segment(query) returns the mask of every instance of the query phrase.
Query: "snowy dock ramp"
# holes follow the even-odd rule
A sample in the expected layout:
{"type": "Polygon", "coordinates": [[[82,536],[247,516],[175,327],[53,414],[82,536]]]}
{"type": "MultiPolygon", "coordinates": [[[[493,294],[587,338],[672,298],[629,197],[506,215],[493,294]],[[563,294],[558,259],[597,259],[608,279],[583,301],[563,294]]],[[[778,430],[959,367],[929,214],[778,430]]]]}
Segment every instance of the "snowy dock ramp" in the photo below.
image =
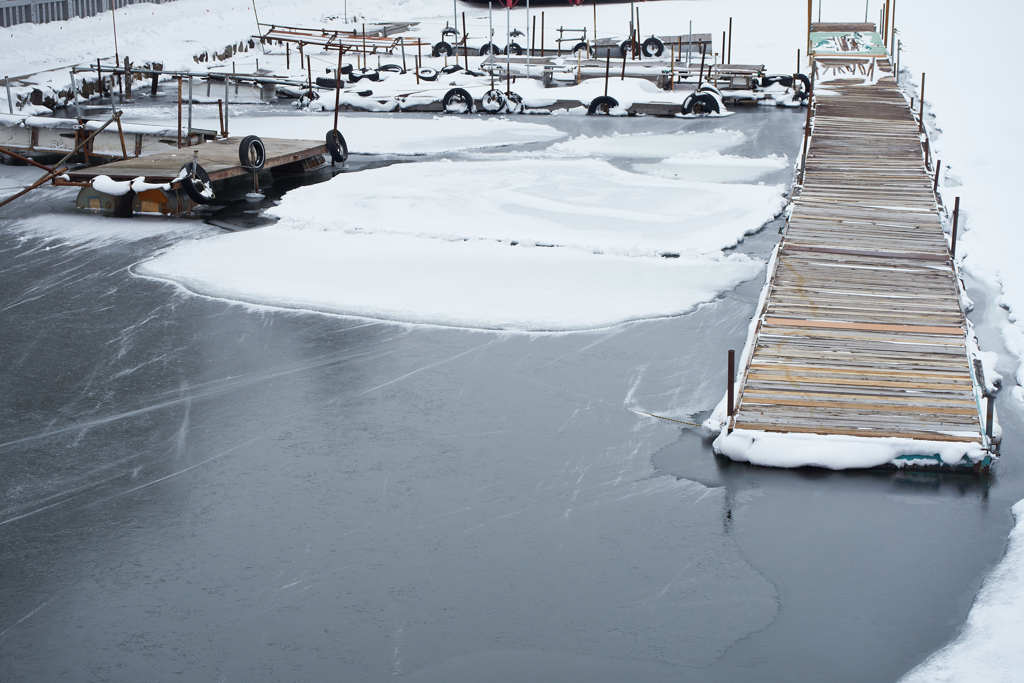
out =
{"type": "MultiPolygon", "coordinates": [[[[71,180],[76,182],[89,181],[102,174],[118,181],[144,177],[151,182],[170,182],[177,177],[182,166],[191,161],[196,152],[200,164],[210,176],[212,182],[249,174],[248,170],[242,167],[239,155],[239,145],[242,138],[230,137],[192,146],[135,158],[131,158],[68,172],[71,180]]],[[[328,149],[323,141],[262,138],[266,152],[265,170],[328,154],[328,149]]]]}
{"type": "Polygon", "coordinates": [[[961,304],[960,287],[943,231],[931,177],[924,164],[918,125],[891,77],[872,84],[840,83],[828,86],[829,95],[817,96],[802,185],[772,266],[749,347],[741,360],[736,407],[715,447],[730,457],[770,464],[809,465],[838,468],[914,464],[974,465],[991,461],[980,412],[980,395],[967,348],[967,324],[961,304]],[[828,435],[828,442],[809,435],[828,435]]]}

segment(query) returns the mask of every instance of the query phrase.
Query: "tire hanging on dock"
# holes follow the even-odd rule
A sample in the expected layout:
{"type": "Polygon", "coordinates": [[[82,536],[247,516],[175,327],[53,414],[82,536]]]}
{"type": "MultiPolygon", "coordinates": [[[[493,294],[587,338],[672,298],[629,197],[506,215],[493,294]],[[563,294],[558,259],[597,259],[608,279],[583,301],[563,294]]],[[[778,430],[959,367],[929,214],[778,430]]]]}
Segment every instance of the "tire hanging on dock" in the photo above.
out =
{"type": "Polygon", "coordinates": [[[522,46],[515,42],[512,42],[507,45],[505,49],[505,54],[510,55],[522,55],[524,51],[523,50],[522,46]]]}
{"type": "Polygon", "coordinates": [[[342,134],[337,129],[332,129],[326,133],[326,145],[334,163],[343,163],[347,160],[349,153],[346,141],[342,134]]]}
{"type": "Polygon", "coordinates": [[[454,51],[452,45],[447,42],[442,40],[432,46],[432,57],[451,56],[454,51]]]}
{"type": "Polygon", "coordinates": [[[492,42],[488,42],[479,49],[479,56],[492,55],[496,55],[501,54],[500,48],[492,42]]]}
{"type": "Polygon", "coordinates": [[[207,172],[194,160],[185,164],[179,172],[181,186],[188,197],[198,204],[209,204],[215,197],[211,181],[207,172]]]}
{"type": "Polygon", "coordinates": [[[429,67],[423,67],[418,70],[418,75],[421,80],[430,81],[436,81],[439,75],[437,70],[429,67]]]}
{"type": "Polygon", "coordinates": [[[625,39],[619,46],[620,57],[625,57],[629,56],[632,52],[633,48],[633,41],[630,39],[625,39]]]}
{"type": "Polygon", "coordinates": [[[588,107],[587,114],[592,115],[602,114],[606,115],[610,114],[612,110],[618,108],[619,104],[617,100],[610,96],[598,96],[592,100],[588,107]]]}
{"type": "Polygon", "coordinates": [[[442,101],[443,108],[446,113],[461,114],[471,113],[473,109],[473,97],[468,91],[462,88],[451,88],[445,95],[442,101]]]}
{"type": "Polygon", "coordinates": [[[263,142],[258,136],[252,135],[244,137],[239,145],[238,153],[241,166],[249,170],[254,170],[258,171],[264,167],[266,160],[266,150],[263,142]]]}
{"type": "Polygon", "coordinates": [[[687,96],[682,105],[681,109],[683,115],[703,115],[720,112],[720,107],[719,100],[710,92],[698,92],[687,96]]]}
{"type": "Polygon", "coordinates": [[[480,109],[486,113],[497,114],[503,110],[506,104],[506,98],[504,94],[501,90],[493,89],[487,91],[481,98],[480,105],[480,109]]]}
{"type": "Polygon", "coordinates": [[[583,56],[590,57],[591,54],[590,47],[585,41],[581,41],[575,45],[572,50],[572,54],[575,56],[581,53],[583,56]]]}
{"type": "Polygon", "coordinates": [[[513,92],[509,92],[506,98],[506,112],[512,114],[517,114],[522,113],[525,107],[522,97],[517,93],[513,92]]]}
{"type": "Polygon", "coordinates": [[[662,41],[656,37],[652,36],[644,41],[641,47],[643,55],[649,57],[660,57],[664,51],[664,45],[662,41]]]}

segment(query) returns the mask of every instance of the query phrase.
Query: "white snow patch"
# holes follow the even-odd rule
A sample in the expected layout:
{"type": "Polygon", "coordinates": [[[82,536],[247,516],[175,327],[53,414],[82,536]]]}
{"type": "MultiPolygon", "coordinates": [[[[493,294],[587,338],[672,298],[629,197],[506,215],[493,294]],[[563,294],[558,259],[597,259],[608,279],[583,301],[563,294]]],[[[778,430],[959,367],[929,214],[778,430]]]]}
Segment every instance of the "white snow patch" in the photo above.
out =
{"type": "Polygon", "coordinates": [[[934,654],[902,679],[904,683],[935,683],[946,682],[969,683],[1010,683],[1020,680],[1024,665],[1024,649],[1020,645],[1020,636],[1024,631],[1024,501],[1020,501],[1011,508],[1018,522],[1010,534],[1006,555],[987,578],[970,611],[962,631],[954,641],[934,654]]]}
{"type": "Polygon", "coordinates": [[[139,241],[156,237],[177,238],[209,232],[209,227],[188,221],[158,217],[132,218],[116,218],[74,213],[62,214],[46,214],[13,220],[5,228],[24,237],[33,237],[65,245],[98,247],[112,244],[139,241]]]}
{"type": "Polygon", "coordinates": [[[591,254],[571,249],[515,247],[490,241],[448,241],[396,235],[371,235],[322,230],[295,230],[280,225],[181,243],[137,268],[140,274],[173,281],[201,294],[253,303],[415,323],[490,329],[533,331],[564,331],[605,327],[626,321],[680,314],[755,275],[763,264],[744,256],[691,259],[633,258],[591,254]]]}
{"type": "Polygon", "coordinates": [[[706,132],[685,132],[661,134],[650,133],[624,134],[598,137],[580,136],[551,146],[545,151],[551,154],[567,157],[596,157],[642,159],[662,159],[678,155],[717,152],[743,143],[747,139],[742,131],[719,129],[706,132]]]}
{"type": "Polygon", "coordinates": [[[293,190],[270,213],[279,217],[283,226],[298,229],[387,232],[455,239],[474,238],[515,241],[527,244],[567,246],[622,255],[709,254],[733,245],[777,215],[785,204],[782,186],[702,183],[664,179],[623,171],[606,162],[588,159],[559,161],[443,161],[396,165],[337,176],[330,181],[293,190]]]}
{"type": "Polygon", "coordinates": [[[785,156],[774,155],[758,158],[752,158],[714,153],[695,153],[673,156],[659,163],[646,163],[632,164],[635,171],[676,179],[709,182],[726,183],[749,182],[754,181],[770,173],[784,169],[790,164],[785,156]]]}
{"type": "Polygon", "coordinates": [[[764,466],[788,468],[805,467],[817,467],[835,470],[872,468],[890,464],[898,466],[943,464],[954,465],[978,462],[987,455],[980,444],[964,442],[932,442],[910,439],[767,432],[757,430],[737,429],[730,433],[723,431],[713,442],[714,451],[733,460],[764,466]]]}

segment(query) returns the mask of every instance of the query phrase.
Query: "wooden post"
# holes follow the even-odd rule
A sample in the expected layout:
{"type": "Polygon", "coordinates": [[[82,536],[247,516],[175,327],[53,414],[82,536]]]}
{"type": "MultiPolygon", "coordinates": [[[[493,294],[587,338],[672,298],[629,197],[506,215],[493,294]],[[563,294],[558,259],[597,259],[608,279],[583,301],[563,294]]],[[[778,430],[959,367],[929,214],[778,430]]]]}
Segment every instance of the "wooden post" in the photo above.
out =
{"type": "Polygon", "coordinates": [[[303,44],[300,40],[298,47],[300,64],[300,69],[305,60],[303,44]]]}
{"type": "Polygon", "coordinates": [[[986,419],[986,435],[990,442],[991,441],[994,429],[994,396],[987,396],[986,419]]]}
{"type": "Polygon", "coordinates": [[[891,8],[891,16],[889,21],[890,29],[890,38],[888,46],[891,52],[895,44],[895,14],[896,0],[891,0],[892,7],[891,8]]]}
{"type": "Polygon", "coordinates": [[[607,98],[608,92],[609,81],[610,61],[610,50],[606,55],[606,67],[604,83],[604,94],[607,98]]]}
{"type": "Polygon", "coordinates": [[[290,42],[286,44],[286,69],[290,71],[290,42]]]}
{"type": "Polygon", "coordinates": [[[335,73],[335,87],[336,91],[333,130],[337,130],[338,126],[339,108],[340,104],[341,78],[342,56],[341,48],[339,44],[337,67],[335,73]]]}
{"type": "Polygon", "coordinates": [[[809,55],[812,47],[811,40],[811,29],[813,21],[813,0],[807,0],[807,51],[809,55]]]}
{"type": "Polygon", "coordinates": [[[415,65],[415,69],[416,83],[420,85],[420,79],[419,75],[421,60],[421,55],[418,54],[416,58],[415,65]]]}
{"type": "Polygon", "coordinates": [[[130,100],[132,96],[132,84],[131,65],[128,55],[124,59],[125,83],[125,96],[130,100]]]}
{"type": "MultiPolygon", "coordinates": [[[[404,36],[401,40],[402,70],[403,74],[407,72],[406,60],[405,41],[404,36]]],[[[339,65],[341,60],[341,48],[339,45],[339,65]]],[[[340,66],[338,75],[340,80],[340,66]]]]}
{"type": "Polygon", "coordinates": [[[220,133],[222,137],[226,137],[226,132],[224,128],[224,119],[223,100],[218,99],[218,114],[220,133]]]}
{"type": "Polygon", "coordinates": [[[420,82],[419,73],[422,63],[422,40],[417,39],[417,45],[418,51],[416,65],[416,81],[418,85],[420,82]]]}
{"type": "Polygon", "coordinates": [[[956,196],[954,204],[953,219],[950,250],[951,259],[955,260],[956,247],[958,231],[958,223],[960,203],[960,197],[956,196]]]}
{"type": "Polygon", "coordinates": [[[151,79],[150,96],[154,98],[157,94],[158,87],[159,73],[154,70],[151,75],[151,79]]]}
{"type": "Polygon", "coordinates": [[[118,132],[120,144],[122,152],[122,159],[127,159],[128,157],[127,153],[126,146],[122,124],[121,123],[120,116],[115,116],[118,132]]]}
{"type": "Polygon", "coordinates": [[[939,185],[939,180],[941,165],[941,158],[936,163],[935,173],[934,178],[933,187],[933,191],[937,193],[938,183],[939,185]]]}
{"type": "Polygon", "coordinates": [[[642,51],[640,45],[641,37],[639,13],[639,7],[636,10],[636,39],[634,48],[636,52],[636,56],[638,60],[642,60],[642,51]]]}
{"type": "Polygon", "coordinates": [[[801,50],[798,48],[797,52],[796,71],[797,74],[800,74],[801,64],[801,50]]]}
{"type": "Polygon", "coordinates": [[[670,71],[669,90],[674,90],[674,78],[675,56],[675,50],[677,46],[670,44],[670,71]]]}
{"type": "Polygon", "coordinates": [[[733,20],[730,16],[728,27],[728,61],[725,63],[732,64],[731,52],[732,40],[733,20]]]}
{"type": "Polygon", "coordinates": [[[622,57],[622,66],[620,80],[624,80],[625,73],[626,67],[626,53],[624,50],[622,57]]]}
{"type": "MultiPolygon", "coordinates": [[[[468,39],[468,35],[466,27],[466,22],[465,13],[463,10],[462,15],[463,41],[464,57],[464,64],[467,71],[469,70],[468,58],[469,54],[468,39]]],[[[534,32],[535,34],[536,17],[534,15],[534,32]]],[[[456,64],[458,62],[456,54],[456,64]]],[[[531,55],[532,53],[532,45],[531,47],[531,55]]]]}
{"type": "Polygon", "coordinates": [[[595,51],[594,53],[596,57],[596,47],[598,35],[597,32],[597,0],[594,0],[593,5],[593,39],[595,46],[595,51]]]}
{"type": "Polygon", "coordinates": [[[924,106],[925,84],[925,79],[926,75],[923,71],[921,82],[920,100],[919,107],[920,105],[919,114],[919,132],[924,132],[924,125],[923,112],[924,106]]]}
{"type": "Polygon", "coordinates": [[[311,57],[306,55],[307,77],[307,83],[309,92],[312,93],[311,63],[311,57]]]}
{"type": "Polygon", "coordinates": [[[721,62],[725,65],[727,63],[726,58],[726,31],[723,31],[722,34],[721,62]]]}
{"type": "Polygon", "coordinates": [[[730,431],[732,430],[731,419],[735,413],[734,396],[735,374],[735,350],[731,349],[728,352],[727,385],[727,414],[730,419],[728,427],[730,431]]]}
{"type": "Polygon", "coordinates": [[[182,76],[177,76],[177,147],[179,150],[182,146],[182,76]]]}
{"type": "MultiPolygon", "coordinates": [[[[532,21],[532,26],[531,39],[529,53],[531,57],[535,54],[536,34],[536,30],[537,16],[533,14],[532,21]]],[[[467,47],[467,53],[468,51],[468,45],[467,47]]]]}
{"type": "Polygon", "coordinates": [[[363,68],[365,69],[367,65],[366,42],[366,27],[364,22],[362,25],[362,52],[363,68]]]}
{"type": "Polygon", "coordinates": [[[101,98],[103,95],[103,81],[101,64],[101,60],[98,58],[96,61],[97,79],[98,93],[101,98]]]}

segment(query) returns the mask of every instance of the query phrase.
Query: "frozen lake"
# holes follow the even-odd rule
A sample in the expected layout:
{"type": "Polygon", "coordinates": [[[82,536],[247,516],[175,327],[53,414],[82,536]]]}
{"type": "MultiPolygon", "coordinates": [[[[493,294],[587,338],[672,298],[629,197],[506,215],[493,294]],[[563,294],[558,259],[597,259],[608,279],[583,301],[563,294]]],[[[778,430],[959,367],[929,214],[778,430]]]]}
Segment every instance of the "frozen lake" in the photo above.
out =
{"type": "MultiPolygon", "coordinates": [[[[1010,526],[1009,505],[1024,496],[1024,480],[1014,447],[1024,430],[1010,395],[999,400],[1007,450],[993,477],[903,473],[776,472],[716,460],[707,441],[683,427],[637,415],[632,409],[696,419],[715,404],[725,388],[725,349],[742,347],[762,280],[760,275],[686,315],[570,334],[522,335],[415,326],[244,306],[197,296],[132,274],[130,268],[181,237],[76,243],[14,233],[11,224],[41,211],[71,214],[72,191],[47,188],[0,214],[0,680],[69,681],[207,680],[522,681],[894,680],[955,635],[985,574],[1001,556],[1010,526]]],[[[804,113],[761,109],[718,121],[557,117],[529,119],[576,135],[728,127],[748,134],[736,154],[791,154],[798,144],[804,113]]],[[[997,350],[992,300],[972,289],[981,339],[997,350]]],[[[778,220],[740,244],[738,251],[765,259],[777,238],[778,220]]],[[[347,170],[439,159],[432,153],[413,159],[354,155],[347,170]]],[[[214,219],[237,229],[260,221],[236,205],[214,219]]],[[[0,167],[0,186],[16,185],[28,176],[23,168],[0,167]]],[[[549,142],[512,148],[541,152],[549,142]]],[[[765,182],[788,182],[785,169],[765,182]]]]}

